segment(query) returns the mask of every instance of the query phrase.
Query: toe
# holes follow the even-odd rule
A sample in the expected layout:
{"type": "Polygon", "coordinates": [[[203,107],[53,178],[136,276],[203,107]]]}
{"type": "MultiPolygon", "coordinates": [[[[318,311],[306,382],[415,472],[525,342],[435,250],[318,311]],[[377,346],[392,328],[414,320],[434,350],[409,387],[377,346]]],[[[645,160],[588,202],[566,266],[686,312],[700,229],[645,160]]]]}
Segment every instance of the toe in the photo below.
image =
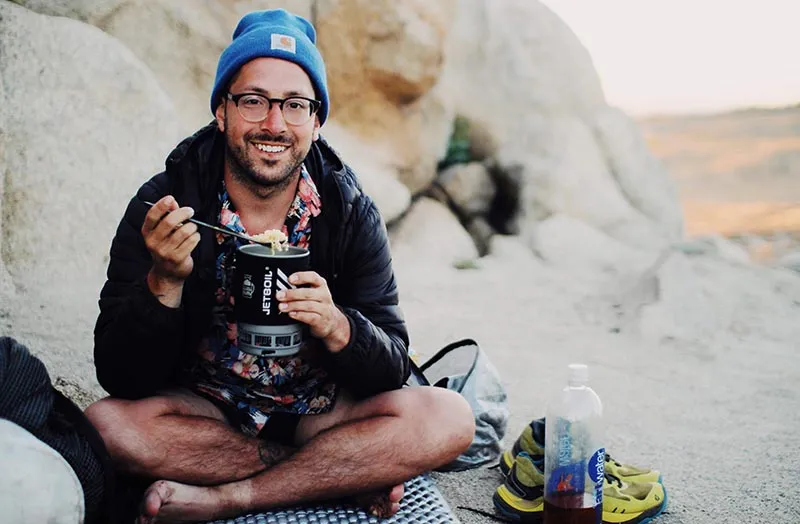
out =
{"type": "Polygon", "coordinates": [[[400,501],[404,495],[404,487],[403,483],[393,487],[389,493],[389,502],[396,503],[400,501]]]}
{"type": "Polygon", "coordinates": [[[141,506],[141,518],[144,519],[141,524],[150,524],[158,514],[163,505],[169,497],[171,491],[166,481],[161,480],[152,484],[147,490],[144,495],[141,506]]]}

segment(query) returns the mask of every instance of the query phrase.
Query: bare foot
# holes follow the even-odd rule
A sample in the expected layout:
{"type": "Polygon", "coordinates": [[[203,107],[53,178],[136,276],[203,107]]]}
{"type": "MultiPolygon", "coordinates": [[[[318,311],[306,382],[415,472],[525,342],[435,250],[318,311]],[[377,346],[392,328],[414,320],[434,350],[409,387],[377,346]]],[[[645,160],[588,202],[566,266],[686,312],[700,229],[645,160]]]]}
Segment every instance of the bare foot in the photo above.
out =
{"type": "Polygon", "coordinates": [[[374,516],[381,518],[386,518],[390,517],[399,511],[400,505],[400,501],[404,494],[404,484],[399,484],[389,490],[359,495],[353,497],[357,505],[365,509],[374,516]]]}
{"type": "Polygon", "coordinates": [[[137,524],[185,522],[203,520],[211,520],[224,511],[225,504],[219,491],[213,487],[198,487],[171,481],[160,480],[154,483],[146,490],[140,507],[141,515],[137,524]]]}

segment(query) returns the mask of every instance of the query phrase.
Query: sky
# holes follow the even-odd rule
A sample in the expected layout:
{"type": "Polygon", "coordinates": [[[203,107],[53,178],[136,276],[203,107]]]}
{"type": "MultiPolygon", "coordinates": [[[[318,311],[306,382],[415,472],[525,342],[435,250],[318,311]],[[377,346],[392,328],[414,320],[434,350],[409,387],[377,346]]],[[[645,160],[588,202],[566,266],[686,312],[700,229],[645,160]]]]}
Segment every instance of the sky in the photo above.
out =
{"type": "Polygon", "coordinates": [[[775,106],[800,103],[800,0],[541,0],[566,22],[588,49],[600,76],[609,103],[637,116],[666,113],[711,112],[747,106],[775,106]]]}

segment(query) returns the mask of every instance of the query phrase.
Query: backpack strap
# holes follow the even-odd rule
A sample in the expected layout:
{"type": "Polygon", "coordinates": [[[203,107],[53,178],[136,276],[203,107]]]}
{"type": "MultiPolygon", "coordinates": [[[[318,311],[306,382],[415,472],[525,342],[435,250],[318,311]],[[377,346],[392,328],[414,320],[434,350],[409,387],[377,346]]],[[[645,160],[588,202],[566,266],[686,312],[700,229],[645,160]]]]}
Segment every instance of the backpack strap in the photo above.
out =
{"type": "Polygon", "coordinates": [[[410,369],[410,374],[406,384],[410,386],[429,386],[431,385],[427,378],[424,374],[422,370],[416,363],[413,359],[409,359],[410,369]]]}
{"type": "Polygon", "coordinates": [[[469,337],[461,340],[451,343],[446,346],[429,359],[420,367],[420,371],[424,373],[428,368],[443,358],[448,353],[455,349],[466,346],[478,346],[477,342],[469,337]]]}

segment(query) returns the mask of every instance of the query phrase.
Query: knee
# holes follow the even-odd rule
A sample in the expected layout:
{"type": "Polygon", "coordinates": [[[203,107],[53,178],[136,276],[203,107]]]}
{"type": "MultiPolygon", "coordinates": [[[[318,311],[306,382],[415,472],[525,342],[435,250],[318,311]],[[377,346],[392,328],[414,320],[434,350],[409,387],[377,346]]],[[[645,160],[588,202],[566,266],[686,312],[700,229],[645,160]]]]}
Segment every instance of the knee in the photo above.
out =
{"type": "Polygon", "coordinates": [[[124,401],[110,398],[104,398],[89,405],[85,410],[85,415],[96,429],[105,442],[107,447],[117,432],[121,430],[125,423],[126,419],[123,406],[124,401]]]}
{"type": "Polygon", "coordinates": [[[441,454],[440,460],[442,464],[452,461],[469,447],[474,437],[475,431],[475,424],[473,412],[467,401],[457,393],[440,387],[418,387],[419,393],[416,402],[415,410],[424,417],[424,433],[428,434],[436,443],[435,448],[440,450],[441,454]]]}
{"type": "Polygon", "coordinates": [[[147,407],[139,404],[148,401],[131,401],[109,398],[105,398],[94,403],[86,408],[85,414],[100,435],[112,459],[124,467],[129,465],[140,464],[151,456],[142,416],[143,407],[147,411],[147,407]]]}

